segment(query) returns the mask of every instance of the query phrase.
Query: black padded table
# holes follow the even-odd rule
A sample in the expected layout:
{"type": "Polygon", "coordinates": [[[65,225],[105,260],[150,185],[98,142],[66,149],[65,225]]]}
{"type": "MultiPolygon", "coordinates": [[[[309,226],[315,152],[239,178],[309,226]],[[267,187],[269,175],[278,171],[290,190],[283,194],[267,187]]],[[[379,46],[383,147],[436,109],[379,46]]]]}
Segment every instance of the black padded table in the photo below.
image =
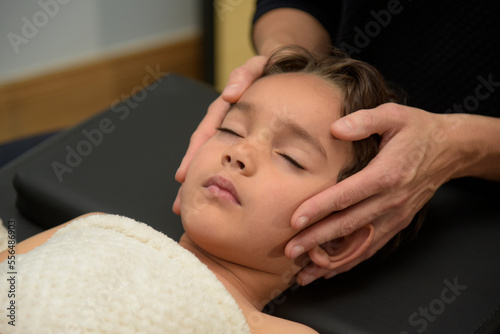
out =
{"type": "MultiPolygon", "coordinates": [[[[294,287],[267,305],[265,312],[304,323],[323,333],[498,333],[500,327],[500,212],[498,184],[473,180],[459,180],[442,186],[430,202],[425,224],[417,240],[405,246],[382,263],[368,262],[351,271],[328,280],[320,280],[304,288],[294,287]]],[[[0,171],[0,188],[2,199],[0,217],[8,219],[11,214],[19,220],[18,231],[23,237],[62,223],[84,213],[98,211],[121,214],[144,222],[176,239],[183,233],[180,219],[170,211],[178,189],[174,174],[188,145],[190,135],[205,113],[208,105],[218,95],[212,88],[176,75],[168,75],[142,92],[69,130],[59,133],[0,171]],[[17,209],[13,207],[14,197],[17,209]]]]}

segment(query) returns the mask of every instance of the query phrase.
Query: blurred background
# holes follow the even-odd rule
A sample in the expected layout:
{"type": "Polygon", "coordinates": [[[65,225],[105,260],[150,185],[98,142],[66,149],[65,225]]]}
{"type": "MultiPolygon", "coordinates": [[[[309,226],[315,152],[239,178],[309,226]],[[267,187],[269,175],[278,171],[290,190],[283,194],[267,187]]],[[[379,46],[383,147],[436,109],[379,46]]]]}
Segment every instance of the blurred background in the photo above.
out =
{"type": "Polygon", "coordinates": [[[251,30],[250,26],[254,8],[254,0],[222,0],[218,1],[198,0],[41,0],[37,1],[0,1],[0,144],[69,127],[105,109],[137,92],[165,73],[176,73],[210,84],[220,91],[224,86],[230,71],[245,62],[254,53],[250,38],[251,30]]]}

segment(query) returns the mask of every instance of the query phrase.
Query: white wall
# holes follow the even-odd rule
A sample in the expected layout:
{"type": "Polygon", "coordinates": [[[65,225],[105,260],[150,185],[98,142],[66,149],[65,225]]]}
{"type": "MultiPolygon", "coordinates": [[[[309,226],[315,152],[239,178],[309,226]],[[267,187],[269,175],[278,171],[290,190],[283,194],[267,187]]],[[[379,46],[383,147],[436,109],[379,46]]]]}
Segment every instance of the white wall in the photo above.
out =
{"type": "Polygon", "coordinates": [[[36,75],[55,69],[68,66],[94,58],[136,50],[140,47],[162,43],[191,36],[201,32],[201,0],[32,0],[0,0],[0,83],[36,75]]]}

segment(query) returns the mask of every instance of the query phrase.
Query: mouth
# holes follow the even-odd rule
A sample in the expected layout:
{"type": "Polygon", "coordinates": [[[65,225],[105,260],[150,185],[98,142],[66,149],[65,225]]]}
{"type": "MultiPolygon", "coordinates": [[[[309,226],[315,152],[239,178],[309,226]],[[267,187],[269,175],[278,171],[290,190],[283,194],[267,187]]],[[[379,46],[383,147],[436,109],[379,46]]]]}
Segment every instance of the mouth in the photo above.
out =
{"type": "Polygon", "coordinates": [[[206,183],[202,186],[205,188],[212,194],[220,198],[222,198],[231,202],[238,205],[241,205],[238,196],[236,189],[231,181],[219,175],[215,175],[208,179],[206,183]]]}

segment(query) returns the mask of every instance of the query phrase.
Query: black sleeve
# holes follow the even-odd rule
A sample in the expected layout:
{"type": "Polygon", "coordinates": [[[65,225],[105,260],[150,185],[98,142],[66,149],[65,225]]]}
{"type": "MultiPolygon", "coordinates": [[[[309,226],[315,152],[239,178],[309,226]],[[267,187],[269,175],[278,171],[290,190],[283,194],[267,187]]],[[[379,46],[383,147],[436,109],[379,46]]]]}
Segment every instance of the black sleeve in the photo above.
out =
{"type": "Polygon", "coordinates": [[[257,0],[256,7],[256,11],[253,20],[254,24],[261,16],[270,11],[279,8],[292,8],[304,11],[316,18],[326,29],[330,35],[331,39],[334,40],[336,30],[340,20],[339,20],[342,8],[341,1],[329,0],[330,1],[320,0],[309,0],[305,1],[297,0],[257,0]]]}

